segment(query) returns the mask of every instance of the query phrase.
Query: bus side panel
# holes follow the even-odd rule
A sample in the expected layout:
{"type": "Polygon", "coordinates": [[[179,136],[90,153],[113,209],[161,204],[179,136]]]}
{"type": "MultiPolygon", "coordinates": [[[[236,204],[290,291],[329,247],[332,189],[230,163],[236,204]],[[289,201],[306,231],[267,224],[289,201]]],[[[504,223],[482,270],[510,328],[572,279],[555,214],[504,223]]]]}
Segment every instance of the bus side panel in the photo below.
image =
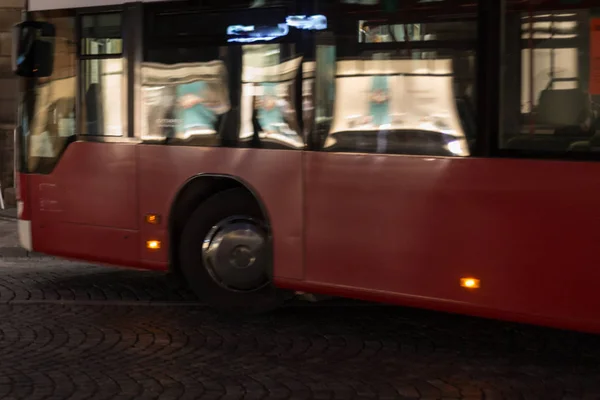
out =
{"type": "Polygon", "coordinates": [[[167,222],[171,207],[179,191],[189,179],[202,174],[229,175],[240,180],[248,185],[260,199],[268,212],[274,238],[274,255],[275,275],[298,279],[303,277],[302,190],[302,152],[293,150],[271,150],[232,148],[214,148],[155,145],[140,145],[140,215],[156,213],[164,217],[165,224],[157,225],[143,224],[141,232],[141,249],[143,262],[160,263],[168,263],[168,253],[167,246],[162,246],[160,250],[146,250],[145,243],[149,240],[161,240],[166,244],[168,236],[168,226],[167,222]]]}
{"type": "Polygon", "coordinates": [[[428,307],[434,302],[445,303],[449,309],[479,308],[538,317],[600,328],[598,285],[600,281],[599,227],[600,215],[600,164],[594,163],[499,159],[461,159],[403,156],[308,153],[306,164],[306,280],[320,285],[378,291],[382,300],[395,293],[400,303],[428,307]],[[469,290],[459,286],[462,277],[480,278],[481,288],[469,290]]]}
{"type": "Polygon", "coordinates": [[[137,266],[139,261],[138,241],[139,229],[137,206],[136,175],[136,144],[108,143],[76,142],[68,146],[54,170],[49,175],[29,174],[32,217],[32,234],[35,251],[66,257],[78,258],[127,266],[137,266]]]}

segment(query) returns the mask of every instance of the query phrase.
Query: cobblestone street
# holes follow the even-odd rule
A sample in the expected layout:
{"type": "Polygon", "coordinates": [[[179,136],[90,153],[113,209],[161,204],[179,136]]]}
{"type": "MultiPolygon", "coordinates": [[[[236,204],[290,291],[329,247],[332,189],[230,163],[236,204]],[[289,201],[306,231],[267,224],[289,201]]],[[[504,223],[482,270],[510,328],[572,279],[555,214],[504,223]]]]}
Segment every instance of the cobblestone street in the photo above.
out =
{"type": "MultiPolygon", "coordinates": [[[[270,315],[248,318],[221,315],[201,305],[193,295],[163,274],[94,266],[8,250],[0,260],[0,399],[271,399],[457,399],[600,399],[600,337],[595,336],[401,308],[340,301],[317,303],[297,303],[270,315]]],[[[15,243],[14,222],[0,221],[1,245],[8,249],[15,243]]]]}

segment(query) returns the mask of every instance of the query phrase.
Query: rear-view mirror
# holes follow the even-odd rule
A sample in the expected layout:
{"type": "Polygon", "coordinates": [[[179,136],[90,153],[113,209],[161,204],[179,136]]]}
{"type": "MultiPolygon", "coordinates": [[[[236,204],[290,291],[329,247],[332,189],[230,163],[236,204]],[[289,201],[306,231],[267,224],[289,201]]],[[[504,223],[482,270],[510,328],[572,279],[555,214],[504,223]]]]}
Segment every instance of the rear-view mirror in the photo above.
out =
{"type": "Polygon", "coordinates": [[[33,21],[25,21],[13,26],[12,66],[13,72],[18,75],[24,77],[47,77],[52,75],[54,63],[55,29],[54,25],[45,22],[33,21]]]}

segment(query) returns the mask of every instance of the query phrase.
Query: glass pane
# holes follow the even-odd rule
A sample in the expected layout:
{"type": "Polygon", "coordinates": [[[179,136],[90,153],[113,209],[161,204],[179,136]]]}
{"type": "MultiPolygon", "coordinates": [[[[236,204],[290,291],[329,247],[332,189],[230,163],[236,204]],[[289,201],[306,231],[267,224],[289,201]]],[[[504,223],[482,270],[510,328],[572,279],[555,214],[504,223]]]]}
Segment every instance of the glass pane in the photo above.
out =
{"type": "MultiPolygon", "coordinates": [[[[295,99],[300,70],[301,58],[294,56],[294,44],[257,44],[256,45],[202,46],[187,47],[177,46],[151,48],[147,50],[142,70],[143,82],[143,103],[142,138],[148,140],[177,139],[191,145],[216,146],[258,146],[284,148],[304,148],[304,141],[299,122],[295,99]]],[[[303,91],[303,100],[311,101],[311,82],[307,81],[303,91]]],[[[302,117],[310,120],[312,115],[308,114],[302,117]]]]}
{"type": "Polygon", "coordinates": [[[77,63],[77,48],[75,38],[75,18],[56,12],[34,13],[34,18],[55,24],[56,34],[54,61],[54,70],[52,76],[33,80],[26,80],[27,89],[24,95],[24,101],[22,110],[23,154],[29,172],[47,172],[52,169],[64,149],[75,137],[75,104],[77,83],[76,79],[77,63]]]}
{"type": "Polygon", "coordinates": [[[87,55],[107,55],[122,54],[121,13],[111,13],[109,14],[104,14],[86,15],[82,17],[82,54],[87,55]]]}
{"type": "Polygon", "coordinates": [[[280,5],[269,6],[268,10],[261,9],[260,5],[256,7],[243,9],[232,7],[227,9],[220,5],[220,10],[198,10],[182,4],[179,11],[162,12],[158,11],[148,13],[147,25],[151,25],[151,29],[147,33],[148,40],[153,41],[182,37],[195,38],[205,41],[210,39],[214,44],[218,41],[225,42],[229,39],[236,39],[244,42],[241,38],[247,38],[242,27],[247,28],[252,27],[256,29],[255,33],[261,32],[266,36],[279,29],[279,24],[284,23],[287,15],[286,8],[280,5]]]}
{"type": "Polygon", "coordinates": [[[247,45],[243,46],[243,65],[250,68],[257,68],[278,65],[282,54],[279,44],[268,44],[262,45],[256,44],[258,45],[247,45]]]}
{"type": "Polygon", "coordinates": [[[227,70],[224,62],[219,59],[207,62],[193,62],[172,64],[150,63],[144,63],[142,67],[143,85],[142,138],[146,140],[160,140],[166,138],[188,140],[200,140],[199,144],[208,145],[214,145],[218,143],[217,137],[221,118],[230,111],[229,93],[227,82],[227,70]]]}
{"type": "Polygon", "coordinates": [[[83,85],[82,100],[83,105],[82,110],[84,116],[83,121],[83,133],[89,135],[123,136],[123,59],[103,59],[101,60],[85,60],[82,65],[83,73],[82,81],[83,85]]]}
{"type": "Polygon", "coordinates": [[[327,137],[333,118],[333,111],[335,91],[336,73],[336,50],[334,45],[318,45],[316,53],[315,94],[316,103],[315,108],[315,133],[319,141],[318,145],[322,146],[327,137]]]}
{"type": "Polygon", "coordinates": [[[243,46],[242,95],[241,113],[242,123],[240,134],[240,140],[275,144],[293,148],[304,148],[303,136],[300,130],[295,101],[296,95],[296,80],[300,72],[302,57],[287,57],[292,54],[290,45],[251,45],[243,46]]]}
{"type": "Polygon", "coordinates": [[[101,39],[83,39],[82,55],[118,55],[122,53],[122,39],[107,39],[103,38],[101,39]]]}
{"type": "Polygon", "coordinates": [[[228,52],[226,47],[193,44],[189,46],[173,45],[147,48],[142,69],[142,140],[162,140],[167,139],[183,141],[187,144],[210,146],[219,146],[224,139],[220,134],[226,124],[236,124],[234,120],[227,117],[231,109],[227,66],[228,52]]]}
{"type": "Polygon", "coordinates": [[[477,39],[476,2],[471,2],[469,12],[457,2],[444,2],[443,7],[431,1],[430,6],[419,13],[409,12],[398,3],[396,11],[378,14],[374,11],[357,16],[355,21],[345,21],[344,26],[354,26],[356,30],[337,34],[335,46],[318,46],[317,51],[317,89],[316,108],[318,132],[325,132],[324,149],[330,151],[453,156],[469,156],[475,140],[475,118],[477,110],[474,99],[476,80],[476,47],[477,39]],[[330,77],[332,65],[335,71],[334,83],[330,77]]]}
{"type": "Polygon", "coordinates": [[[600,68],[597,64],[594,53],[600,45],[600,39],[595,28],[600,20],[587,8],[558,9],[548,1],[511,2],[507,10],[505,29],[506,33],[505,72],[503,78],[503,89],[504,131],[500,138],[500,148],[555,153],[570,153],[599,151],[597,134],[599,103],[600,97],[600,68]]]}
{"type": "Polygon", "coordinates": [[[408,43],[415,41],[448,40],[467,40],[476,38],[477,25],[473,23],[465,25],[461,22],[427,23],[415,24],[417,23],[403,24],[369,24],[368,21],[359,21],[359,41],[366,43],[405,42],[408,43]]]}

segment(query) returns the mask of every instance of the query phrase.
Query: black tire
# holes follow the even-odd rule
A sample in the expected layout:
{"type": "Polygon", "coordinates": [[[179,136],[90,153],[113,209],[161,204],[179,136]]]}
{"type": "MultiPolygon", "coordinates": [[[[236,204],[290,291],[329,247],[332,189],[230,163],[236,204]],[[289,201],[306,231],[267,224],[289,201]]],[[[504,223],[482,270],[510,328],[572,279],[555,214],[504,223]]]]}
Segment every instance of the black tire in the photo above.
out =
{"type": "MultiPolygon", "coordinates": [[[[287,292],[276,289],[271,282],[262,287],[252,291],[242,291],[230,290],[217,282],[204,264],[202,249],[202,242],[212,228],[221,221],[233,216],[246,216],[262,222],[266,225],[265,218],[255,198],[246,189],[236,188],[220,192],[212,196],[198,206],[185,226],[181,237],[179,250],[180,254],[181,270],[186,280],[194,292],[203,300],[213,307],[230,312],[249,314],[268,312],[281,306],[289,296],[287,292]]],[[[272,278],[272,243],[269,236],[266,248],[259,261],[264,265],[269,278],[272,278]]]]}

